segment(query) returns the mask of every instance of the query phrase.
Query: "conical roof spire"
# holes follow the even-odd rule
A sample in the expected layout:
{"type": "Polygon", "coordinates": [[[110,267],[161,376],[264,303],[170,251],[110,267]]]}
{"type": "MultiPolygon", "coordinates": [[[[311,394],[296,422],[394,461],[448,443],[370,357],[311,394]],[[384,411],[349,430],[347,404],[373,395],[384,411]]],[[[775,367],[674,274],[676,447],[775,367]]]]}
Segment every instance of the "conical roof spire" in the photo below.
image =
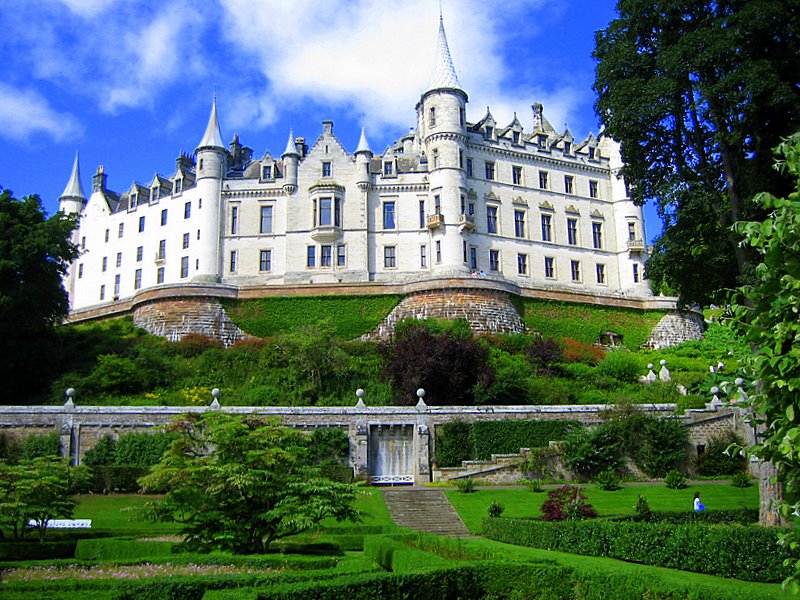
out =
{"type": "Polygon", "coordinates": [[[216,101],[216,96],[214,96],[211,112],[207,127],[203,137],[198,146],[198,148],[211,147],[225,149],[225,148],[220,131],[217,114],[216,101]]]}
{"type": "Polygon", "coordinates": [[[289,137],[287,143],[286,148],[281,156],[292,155],[299,155],[296,145],[295,140],[292,129],[290,129],[289,137]]]}
{"type": "Polygon", "coordinates": [[[440,18],[436,54],[434,68],[429,86],[429,90],[445,88],[456,89],[462,89],[457,77],[450,53],[444,27],[442,14],[440,18]]]}
{"type": "Polygon", "coordinates": [[[79,170],[79,157],[77,152],[76,152],[73,166],[70,178],[60,198],[79,198],[85,201],[85,195],[81,184],[79,170]]]}
{"type": "Polygon", "coordinates": [[[361,134],[358,146],[355,152],[357,154],[361,152],[365,152],[372,153],[367,140],[364,127],[362,127],[361,134]]]}

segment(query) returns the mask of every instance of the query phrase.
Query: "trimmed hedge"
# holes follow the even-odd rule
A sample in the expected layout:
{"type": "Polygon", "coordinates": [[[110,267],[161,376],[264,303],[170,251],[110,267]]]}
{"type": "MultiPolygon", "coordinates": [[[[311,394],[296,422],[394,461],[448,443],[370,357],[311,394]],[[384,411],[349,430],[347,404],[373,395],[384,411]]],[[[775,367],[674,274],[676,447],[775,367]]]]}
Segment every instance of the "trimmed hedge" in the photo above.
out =
{"type": "Polygon", "coordinates": [[[128,538],[95,538],[78,540],[74,555],[78,560],[97,561],[144,559],[149,559],[172,556],[175,543],[171,542],[151,541],[144,541],[128,538]]]}
{"type": "Polygon", "coordinates": [[[438,568],[443,568],[453,563],[433,553],[416,548],[403,541],[412,542],[413,538],[409,536],[376,536],[365,537],[364,544],[364,553],[366,557],[372,560],[385,570],[400,573],[406,573],[438,568]]]}
{"type": "Polygon", "coordinates": [[[44,542],[34,541],[24,541],[0,542],[0,561],[50,560],[51,559],[74,558],[77,544],[77,540],[66,540],[62,541],[49,541],[44,542]]]}
{"type": "Polygon", "coordinates": [[[473,423],[471,436],[475,460],[487,460],[491,458],[491,454],[501,454],[518,453],[521,448],[529,448],[546,447],[550,441],[561,440],[565,439],[567,433],[582,426],[579,421],[561,420],[517,420],[507,419],[499,421],[480,421],[473,423]]]}
{"type": "MultiPolygon", "coordinates": [[[[701,523],[706,524],[730,524],[749,525],[759,523],[759,509],[745,509],[711,509],[700,512],[688,511],[651,511],[649,522],[663,522],[675,524],[701,523]]],[[[643,521],[636,515],[609,516],[603,520],[626,522],[643,521]]]]}
{"type": "Polygon", "coordinates": [[[595,520],[552,522],[504,518],[493,518],[483,520],[482,535],[493,540],[524,546],[591,556],[603,556],[632,562],[767,583],[781,582],[792,571],[782,563],[790,554],[777,544],[779,531],[760,527],[694,524],[686,525],[674,525],[669,523],[619,522],[595,520]]]}

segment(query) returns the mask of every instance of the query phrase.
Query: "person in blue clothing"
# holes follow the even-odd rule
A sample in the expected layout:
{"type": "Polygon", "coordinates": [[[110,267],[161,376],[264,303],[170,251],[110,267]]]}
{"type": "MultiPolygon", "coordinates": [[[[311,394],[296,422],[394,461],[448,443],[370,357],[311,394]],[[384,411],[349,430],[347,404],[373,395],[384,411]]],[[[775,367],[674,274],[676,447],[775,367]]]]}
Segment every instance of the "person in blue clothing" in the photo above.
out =
{"type": "Polygon", "coordinates": [[[705,507],[701,500],[699,492],[695,492],[694,496],[693,507],[694,512],[701,512],[705,510],[705,507]]]}

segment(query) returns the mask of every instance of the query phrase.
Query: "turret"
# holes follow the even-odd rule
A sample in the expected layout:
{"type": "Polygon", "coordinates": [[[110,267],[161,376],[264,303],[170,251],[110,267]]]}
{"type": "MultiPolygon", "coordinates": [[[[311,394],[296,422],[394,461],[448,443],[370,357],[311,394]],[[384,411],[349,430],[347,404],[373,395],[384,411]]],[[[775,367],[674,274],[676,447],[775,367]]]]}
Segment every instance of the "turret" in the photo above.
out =
{"type": "Polygon", "coordinates": [[[219,244],[219,222],[220,218],[222,181],[227,167],[227,152],[220,133],[216,103],[216,98],[214,98],[208,123],[204,134],[196,150],[196,180],[198,207],[202,203],[202,212],[197,211],[198,217],[197,225],[202,239],[207,240],[199,248],[197,256],[197,268],[193,276],[193,280],[215,282],[220,280],[221,266],[219,244]]]}
{"type": "Polygon", "coordinates": [[[80,214],[86,202],[86,198],[80,181],[79,166],[79,157],[77,151],[76,153],[70,178],[63,192],[59,198],[59,209],[66,214],[80,214]]]}
{"type": "Polygon", "coordinates": [[[286,148],[282,155],[284,171],[284,183],[283,188],[286,193],[290,194],[294,193],[297,188],[298,168],[300,155],[292,132],[291,128],[286,148]]]}
{"type": "Polygon", "coordinates": [[[442,17],[440,16],[436,53],[430,85],[417,104],[418,136],[428,164],[430,194],[427,211],[432,240],[441,250],[441,260],[431,266],[440,272],[463,273],[469,270],[464,260],[464,250],[468,230],[459,228],[459,222],[463,220],[462,198],[467,192],[465,167],[466,137],[466,123],[465,108],[468,98],[461,86],[455,71],[449,50],[442,17]]]}
{"type": "Polygon", "coordinates": [[[355,153],[358,177],[357,184],[362,191],[366,190],[371,186],[370,163],[373,155],[366,138],[365,129],[362,127],[359,143],[355,153]]]}

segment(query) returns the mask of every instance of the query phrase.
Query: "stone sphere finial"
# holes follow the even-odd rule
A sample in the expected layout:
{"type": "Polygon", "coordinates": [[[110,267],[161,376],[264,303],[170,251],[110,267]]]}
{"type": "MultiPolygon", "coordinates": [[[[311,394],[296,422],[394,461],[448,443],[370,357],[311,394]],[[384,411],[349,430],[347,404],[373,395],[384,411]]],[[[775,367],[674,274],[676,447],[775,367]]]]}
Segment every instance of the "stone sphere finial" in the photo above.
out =
{"type": "Polygon", "coordinates": [[[710,391],[713,395],[717,395],[718,394],[720,390],[719,388],[715,386],[710,389],[710,391]]]}
{"type": "Polygon", "coordinates": [[[214,388],[210,391],[213,398],[210,408],[215,409],[219,409],[220,405],[219,400],[220,392],[219,388],[214,388]]]}
{"type": "Polygon", "coordinates": [[[744,379],[740,377],[739,377],[735,379],[734,383],[738,386],[742,386],[744,383],[744,379]]]}
{"type": "Polygon", "coordinates": [[[357,398],[361,399],[363,398],[365,393],[363,389],[361,388],[360,388],[356,390],[355,394],[357,397],[357,398]]]}
{"type": "Polygon", "coordinates": [[[424,389],[423,388],[419,388],[416,392],[416,395],[421,399],[425,397],[426,393],[424,389]]]}
{"type": "Polygon", "coordinates": [[[64,406],[69,407],[74,406],[74,398],[76,393],[74,388],[69,388],[65,390],[66,400],[64,406]]]}
{"type": "Polygon", "coordinates": [[[220,395],[220,392],[219,388],[214,388],[211,390],[211,394],[213,398],[218,399],[220,395]]]}
{"type": "Polygon", "coordinates": [[[648,370],[652,370],[654,366],[652,363],[648,363],[647,368],[648,370]]]}
{"type": "Polygon", "coordinates": [[[667,363],[668,362],[664,359],[661,359],[659,362],[659,363],[661,366],[665,366],[667,363]]]}

